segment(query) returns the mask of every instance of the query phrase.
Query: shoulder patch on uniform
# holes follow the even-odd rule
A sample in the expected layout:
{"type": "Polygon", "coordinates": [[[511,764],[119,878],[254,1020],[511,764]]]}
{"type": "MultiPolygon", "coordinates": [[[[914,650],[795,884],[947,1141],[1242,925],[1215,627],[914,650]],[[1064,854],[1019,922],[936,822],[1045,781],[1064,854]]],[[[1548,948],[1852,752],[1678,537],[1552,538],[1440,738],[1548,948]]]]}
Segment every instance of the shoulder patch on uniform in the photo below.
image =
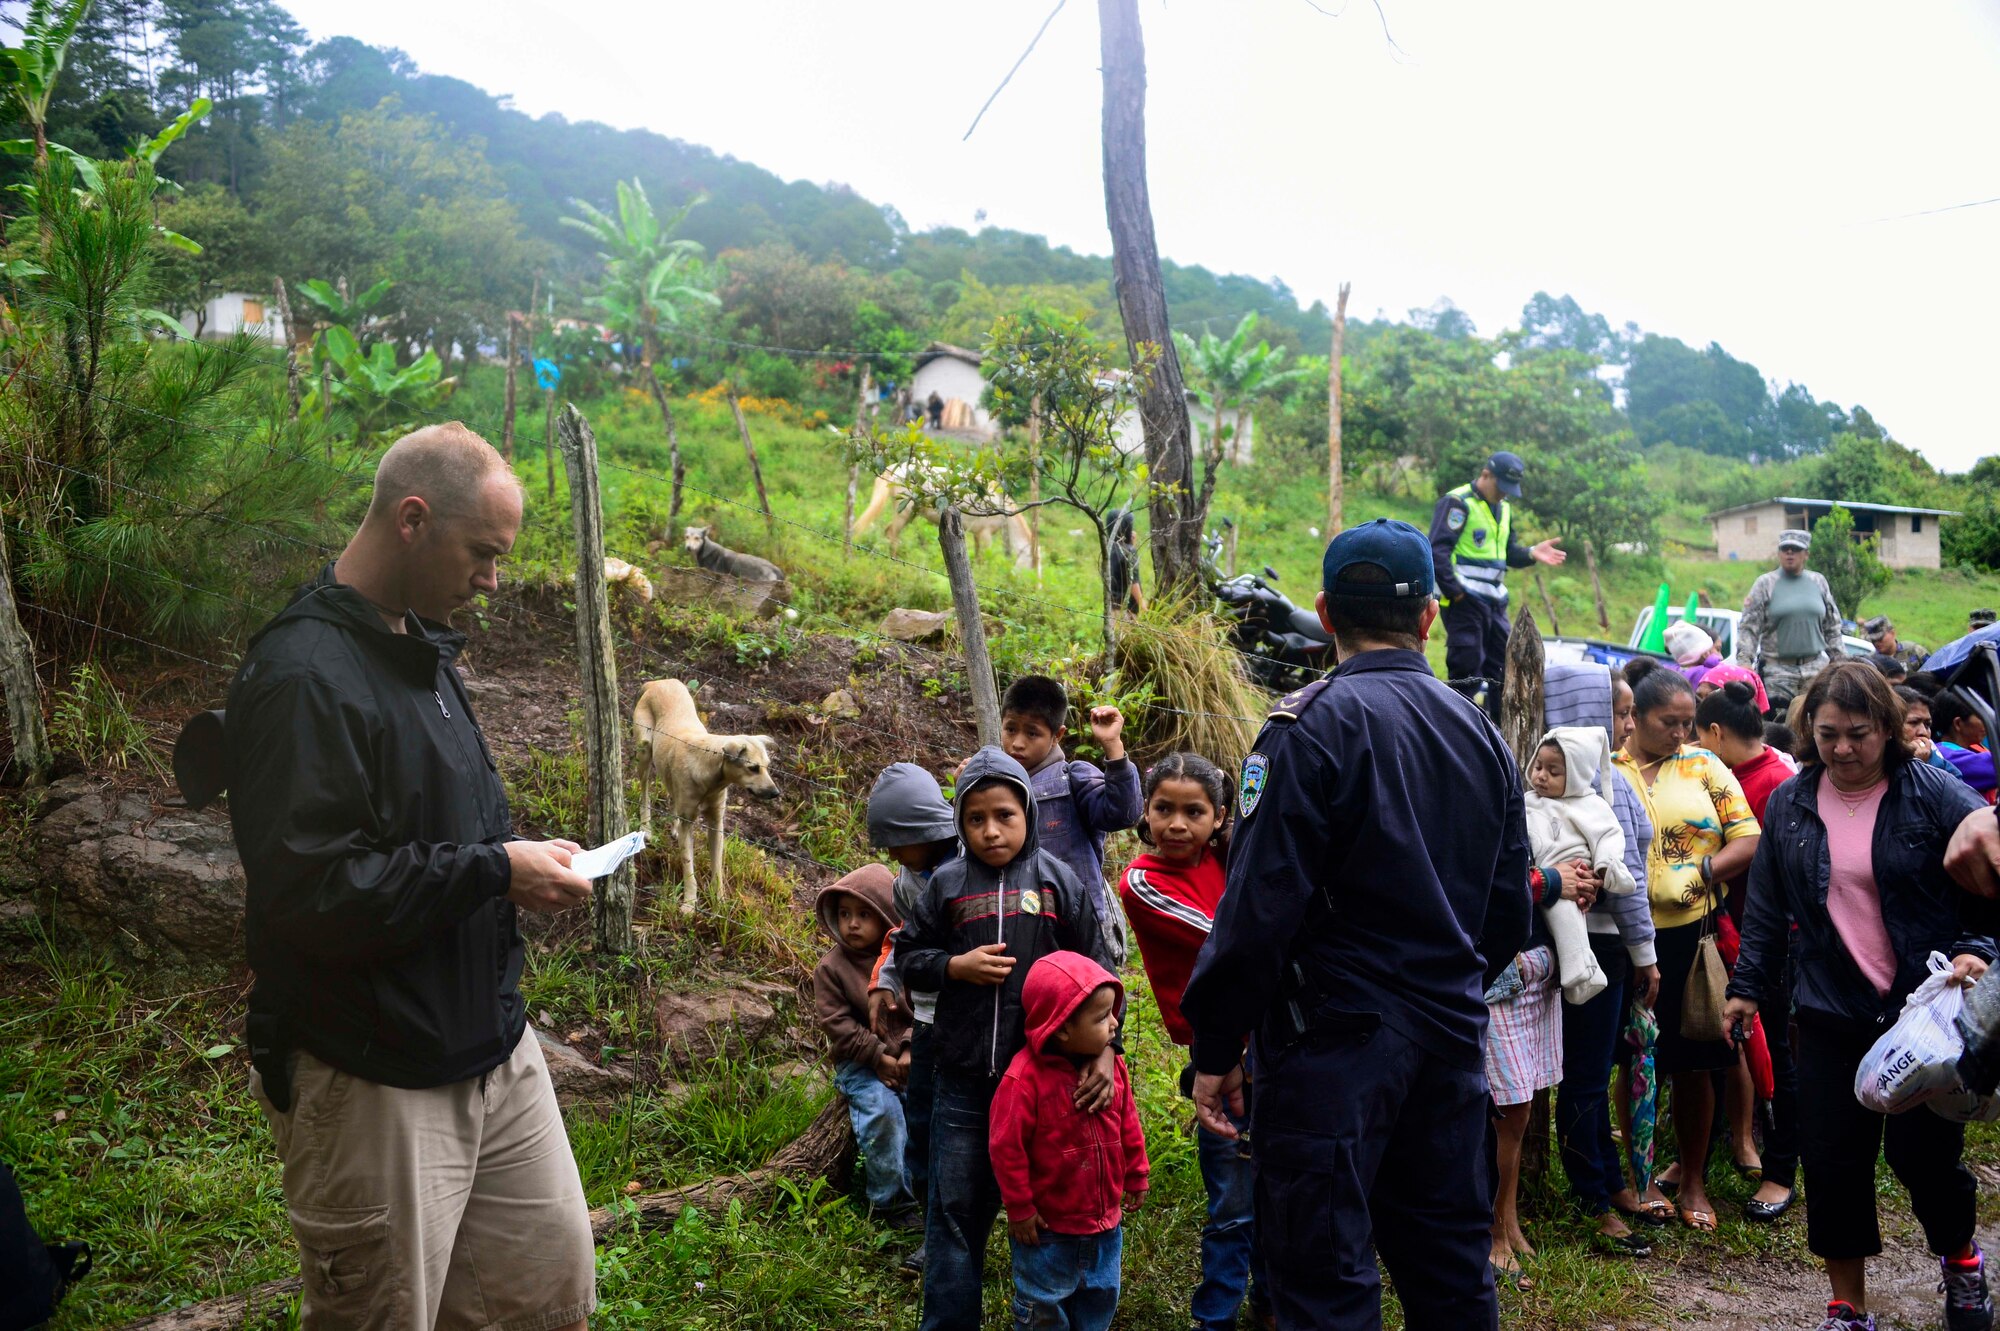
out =
{"type": "Polygon", "coordinates": [[[1467,519],[1467,509],[1462,505],[1453,505],[1448,510],[1446,516],[1446,525],[1448,530],[1455,532],[1463,528],[1467,519]]]}
{"type": "Polygon", "coordinates": [[[1247,818],[1252,814],[1260,801],[1268,780],[1269,770],[1269,759],[1260,752],[1252,752],[1245,760],[1241,773],[1239,799],[1240,816],[1247,818]]]}
{"type": "Polygon", "coordinates": [[[1269,720],[1295,721],[1300,713],[1330,684],[1330,680],[1322,677],[1283,697],[1267,715],[1269,720]]]}

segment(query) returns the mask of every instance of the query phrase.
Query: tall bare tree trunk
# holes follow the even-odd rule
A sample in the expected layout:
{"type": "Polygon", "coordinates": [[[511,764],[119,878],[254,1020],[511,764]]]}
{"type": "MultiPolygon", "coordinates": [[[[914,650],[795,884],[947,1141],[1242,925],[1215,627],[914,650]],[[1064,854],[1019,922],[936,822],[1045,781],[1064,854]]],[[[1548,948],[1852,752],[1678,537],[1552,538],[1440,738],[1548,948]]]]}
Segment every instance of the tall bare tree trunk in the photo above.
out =
{"type": "Polygon", "coordinates": [[[1329,374],[1329,498],[1326,534],[1329,541],[1344,528],[1344,487],[1342,427],[1342,362],[1344,351],[1345,315],[1351,284],[1343,282],[1338,290],[1333,324],[1329,374]]]}
{"type": "Polygon", "coordinates": [[[870,402],[873,386],[872,367],[864,360],[848,469],[843,526],[843,557],[851,556],[860,464],[860,448],[868,433],[870,402]]]}
{"type": "Polygon", "coordinates": [[[518,365],[517,338],[520,320],[511,314],[508,319],[507,336],[505,347],[506,364],[502,429],[502,454],[511,464],[515,455],[514,439],[516,414],[517,370],[518,365]]]}
{"type": "Polygon", "coordinates": [[[1610,628],[1605,598],[1601,583],[1593,541],[1587,537],[1582,540],[1586,564],[1591,580],[1597,618],[1601,630],[1608,632],[1610,628]]]}
{"type": "MultiPolygon", "coordinates": [[[[582,677],[587,765],[591,777],[588,826],[592,847],[624,836],[628,830],[623,749],[624,728],[605,580],[603,523],[595,438],[583,414],[571,404],[561,417],[559,435],[570,483],[577,560],[575,605],[578,654],[582,677]]],[[[594,937],[598,956],[611,957],[630,951],[635,865],[630,860],[598,884],[593,896],[594,937]]]]}
{"type": "Polygon", "coordinates": [[[766,520],[768,533],[774,540],[777,536],[774,516],[770,505],[755,448],[738,395],[732,387],[729,393],[730,403],[750,467],[761,510],[766,520]]]}
{"type": "Polygon", "coordinates": [[[1185,389],[1171,331],[1162,281],[1146,176],[1144,46],[1136,0],[1098,0],[1103,89],[1102,143],[1107,222],[1113,241],[1116,291],[1132,364],[1152,361],[1140,404],[1147,462],[1153,489],[1150,512],[1155,577],[1160,595],[1199,589],[1201,524],[1194,511],[1194,480],[1185,389]]]}
{"type": "Polygon", "coordinates": [[[286,363],[287,396],[290,420],[297,421],[301,408],[301,372],[298,362],[296,333],[286,285],[282,276],[275,276],[274,281],[276,302],[283,327],[286,363]]]}
{"type": "Polygon", "coordinates": [[[40,786],[49,770],[50,757],[43,720],[33,644],[20,623],[12,590],[11,564],[6,543],[4,517],[0,515],[0,691],[4,691],[15,766],[27,786],[40,786]]]}
{"type": "Polygon", "coordinates": [[[967,551],[961,514],[954,506],[944,505],[939,514],[938,533],[966,663],[968,680],[980,746],[1000,744],[1002,739],[999,699],[977,595],[976,584],[967,551]]]}

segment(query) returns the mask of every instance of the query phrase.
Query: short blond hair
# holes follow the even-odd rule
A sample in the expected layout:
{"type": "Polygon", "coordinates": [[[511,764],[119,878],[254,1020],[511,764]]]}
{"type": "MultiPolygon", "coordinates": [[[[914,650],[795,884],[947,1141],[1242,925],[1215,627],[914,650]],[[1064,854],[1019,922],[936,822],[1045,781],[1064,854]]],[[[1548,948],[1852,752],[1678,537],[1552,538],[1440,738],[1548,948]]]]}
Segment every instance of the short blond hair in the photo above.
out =
{"type": "Polygon", "coordinates": [[[450,520],[474,508],[480,490],[497,474],[518,482],[506,461],[490,444],[461,421],[451,421],[422,427],[398,439],[383,455],[376,469],[368,520],[386,520],[403,499],[414,496],[423,499],[440,521],[450,520]]]}

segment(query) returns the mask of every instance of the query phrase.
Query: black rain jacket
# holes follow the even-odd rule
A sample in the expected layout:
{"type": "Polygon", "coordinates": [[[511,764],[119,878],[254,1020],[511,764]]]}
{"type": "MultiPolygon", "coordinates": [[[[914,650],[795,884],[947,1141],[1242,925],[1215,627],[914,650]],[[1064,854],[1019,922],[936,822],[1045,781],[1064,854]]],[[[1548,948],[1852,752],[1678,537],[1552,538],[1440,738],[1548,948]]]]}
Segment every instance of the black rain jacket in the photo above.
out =
{"type": "Polygon", "coordinates": [[[1967,953],[1994,961],[1990,905],[1964,895],[1943,868],[1943,853],[1960,820],[1982,804],[1979,796],[1953,774],[1910,760],[1892,771],[1875,820],[1871,858],[1884,922],[1898,964],[1897,975],[1888,995],[1878,995],[1842,942],[1827,909],[1831,870],[1827,830],[1816,809],[1823,766],[1815,762],[1779,786],[1770,796],[1761,822],[1762,834],[1750,871],[1739,956],[1726,992],[1762,1002],[1784,965],[1790,924],[1798,925],[1790,992],[1796,1013],[1880,1026],[1893,1022],[1907,996],[1927,975],[1926,960],[1933,950],[1951,957],[1967,953]]]}
{"type": "Polygon", "coordinates": [[[525,1030],[525,1010],[518,988],[524,952],[509,891],[511,823],[501,778],[453,664],[465,638],[444,626],[409,615],[406,634],[391,633],[361,594],[335,581],[331,564],[255,637],[230,691],[225,724],[232,826],[247,878],[247,947],[255,977],[250,1014],[277,1017],[282,1046],[304,1048],[333,1066],[370,1081],[406,1088],[439,1086],[477,1076],[505,1061],[525,1030]]]}

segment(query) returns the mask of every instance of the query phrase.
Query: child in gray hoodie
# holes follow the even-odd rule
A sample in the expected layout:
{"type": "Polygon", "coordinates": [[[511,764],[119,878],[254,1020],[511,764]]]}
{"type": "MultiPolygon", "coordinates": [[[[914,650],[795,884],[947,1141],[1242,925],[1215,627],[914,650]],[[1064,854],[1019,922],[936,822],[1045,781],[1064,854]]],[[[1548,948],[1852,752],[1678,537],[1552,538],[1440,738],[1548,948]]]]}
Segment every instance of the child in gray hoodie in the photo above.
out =
{"type": "MultiPolygon", "coordinates": [[[[887,852],[900,866],[892,894],[899,919],[907,919],[934,872],[960,854],[954,812],[933,775],[915,763],[899,762],[889,765],[879,776],[868,799],[866,818],[871,845],[887,852]]],[[[908,991],[902,986],[894,958],[895,930],[884,939],[870,987],[869,1004],[871,1024],[884,1037],[909,1024],[909,1056],[903,1106],[906,1128],[906,1169],[913,1194],[921,1205],[927,1197],[933,1074],[932,1037],[936,994],[928,991],[908,991]]],[[[904,1268],[913,1274],[921,1270],[924,1254],[921,1246],[904,1260],[904,1268]]]]}

